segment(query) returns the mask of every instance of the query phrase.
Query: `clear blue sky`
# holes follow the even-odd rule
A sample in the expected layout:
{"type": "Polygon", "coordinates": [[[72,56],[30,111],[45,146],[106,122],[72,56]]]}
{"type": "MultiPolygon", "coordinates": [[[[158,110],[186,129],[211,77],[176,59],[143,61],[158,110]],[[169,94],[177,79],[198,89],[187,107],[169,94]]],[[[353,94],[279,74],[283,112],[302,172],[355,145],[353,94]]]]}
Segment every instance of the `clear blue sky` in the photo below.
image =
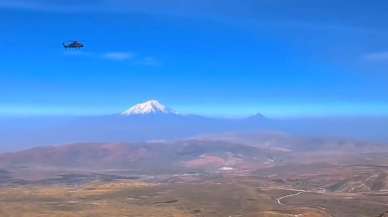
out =
{"type": "Polygon", "coordinates": [[[149,99],[157,99],[181,112],[214,115],[232,115],[237,116],[260,112],[269,116],[295,116],[358,115],[388,115],[388,13],[388,4],[383,1],[328,1],[254,0],[238,1],[216,0],[153,0],[134,1],[114,0],[110,1],[96,0],[0,0],[0,115],[106,114],[120,112],[133,104],[149,99]],[[81,40],[88,46],[80,52],[63,50],[61,43],[68,40],[81,40]]]}

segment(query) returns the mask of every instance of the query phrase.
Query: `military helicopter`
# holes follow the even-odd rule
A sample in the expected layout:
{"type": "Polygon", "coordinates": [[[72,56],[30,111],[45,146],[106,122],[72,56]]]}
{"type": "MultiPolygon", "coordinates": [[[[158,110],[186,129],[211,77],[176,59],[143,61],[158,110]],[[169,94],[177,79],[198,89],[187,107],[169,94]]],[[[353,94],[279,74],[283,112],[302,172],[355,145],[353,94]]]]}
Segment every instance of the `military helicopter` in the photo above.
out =
{"type": "Polygon", "coordinates": [[[63,44],[64,48],[69,49],[78,49],[86,47],[84,45],[84,44],[79,41],[67,41],[69,42],[64,42],[63,44]]]}

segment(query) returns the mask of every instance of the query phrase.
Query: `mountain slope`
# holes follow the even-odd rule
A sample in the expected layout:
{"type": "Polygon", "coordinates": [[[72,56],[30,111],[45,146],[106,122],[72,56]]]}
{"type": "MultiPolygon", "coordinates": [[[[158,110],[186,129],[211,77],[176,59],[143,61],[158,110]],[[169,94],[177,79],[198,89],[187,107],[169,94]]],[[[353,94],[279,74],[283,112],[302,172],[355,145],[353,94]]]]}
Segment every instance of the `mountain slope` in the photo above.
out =
{"type": "Polygon", "coordinates": [[[12,170],[22,168],[58,168],[76,170],[102,170],[106,169],[129,170],[147,172],[155,172],[159,170],[170,171],[200,169],[217,169],[223,166],[244,166],[252,162],[261,163],[265,162],[271,154],[271,152],[255,147],[226,142],[222,142],[201,140],[184,140],[182,141],[135,143],[104,143],[94,144],[90,143],[43,147],[30,149],[13,153],[0,154],[0,168],[6,168],[12,170]],[[217,159],[216,162],[210,159],[217,159]]]}

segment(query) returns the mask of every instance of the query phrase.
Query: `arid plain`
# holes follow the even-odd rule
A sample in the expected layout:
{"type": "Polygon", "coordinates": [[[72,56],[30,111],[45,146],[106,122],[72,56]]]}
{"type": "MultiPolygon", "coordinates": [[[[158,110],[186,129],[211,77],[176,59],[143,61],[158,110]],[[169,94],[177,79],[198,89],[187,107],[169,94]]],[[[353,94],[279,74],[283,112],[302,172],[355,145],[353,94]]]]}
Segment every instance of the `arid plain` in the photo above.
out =
{"type": "Polygon", "coordinates": [[[224,216],[239,217],[246,216],[271,217],[382,217],[388,209],[388,155],[384,151],[375,152],[379,145],[361,144],[369,147],[369,151],[359,150],[360,144],[353,141],[315,140],[315,148],[309,150],[304,147],[310,140],[292,140],[273,135],[260,138],[261,143],[252,143],[259,138],[252,139],[245,136],[234,136],[211,138],[202,138],[174,141],[128,144],[76,144],[61,146],[38,148],[13,153],[1,154],[0,159],[1,167],[0,216],[12,217],[104,217],[138,216],[151,217],[177,216],[218,217],[224,216]],[[338,148],[334,152],[331,151],[332,144],[338,148]],[[308,151],[301,151],[297,148],[302,148],[308,151]]]}

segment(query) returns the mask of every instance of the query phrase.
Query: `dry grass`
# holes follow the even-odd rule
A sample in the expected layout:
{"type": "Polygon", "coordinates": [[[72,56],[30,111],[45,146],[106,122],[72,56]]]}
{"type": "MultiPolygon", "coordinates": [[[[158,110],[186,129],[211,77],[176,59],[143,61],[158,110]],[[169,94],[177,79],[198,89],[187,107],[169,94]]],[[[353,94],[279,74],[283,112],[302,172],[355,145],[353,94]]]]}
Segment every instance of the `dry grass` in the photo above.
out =
{"type": "Polygon", "coordinates": [[[57,186],[23,186],[11,188],[0,188],[0,217],[197,217],[202,216],[211,217],[236,216],[259,217],[324,217],[339,216],[343,217],[366,216],[375,216],[386,211],[388,196],[382,193],[377,196],[373,194],[362,194],[352,193],[350,198],[348,193],[305,193],[297,197],[289,198],[284,201],[285,205],[276,204],[276,198],[293,192],[282,188],[258,189],[259,184],[256,177],[225,177],[185,183],[165,183],[158,185],[144,182],[134,181],[94,182],[79,187],[57,186]]]}
{"type": "Polygon", "coordinates": [[[173,207],[152,207],[144,205],[134,204],[129,203],[125,192],[153,187],[154,185],[150,183],[126,181],[124,182],[100,183],[93,183],[77,188],[56,186],[58,187],[22,187],[1,189],[0,194],[0,216],[3,217],[108,217],[151,217],[155,216],[183,217],[190,216],[173,207]]]}

